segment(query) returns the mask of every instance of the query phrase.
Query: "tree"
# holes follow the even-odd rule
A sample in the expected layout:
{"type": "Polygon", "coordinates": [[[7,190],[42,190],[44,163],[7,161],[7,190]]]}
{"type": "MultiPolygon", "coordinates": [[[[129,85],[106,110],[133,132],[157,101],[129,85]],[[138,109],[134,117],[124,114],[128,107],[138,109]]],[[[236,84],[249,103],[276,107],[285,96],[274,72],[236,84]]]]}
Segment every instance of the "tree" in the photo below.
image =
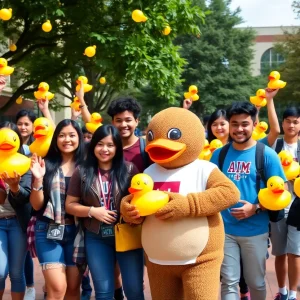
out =
{"type": "Polygon", "coordinates": [[[22,84],[17,86],[9,102],[1,108],[0,112],[6,111],[18,97],[23,94],[31,95],[40,81],[46,81],[51,85],[51,90],[63,93],[60,89],[62,86],[70,90],[73,95],[76,76],[85,74],[95,86],[94,92],[86,94],[88,104],[91,110],[101,110],[105,108],[109,98],[118,90],[126,88],[128,84],[138,87],[149,81],[160,96],[166,95],[171,102],[175,96],[175,87],[179,81],[184,61],[178,54],[178,48],[171,42],[177,35],[184,33],[199,34],[199,28],[195,22],[204,18],[204,14],[199,7],[191,5],[190,0],[149,0],[143,1],[143,12],[149,19],[143,23],[136,23],[131,19],[131,14],[134,9],[141,9],[141,2],[133,0],[128,1],[72,0],[33,0],[29,1],[19,0],[7,0],[4,4],[13,9],[13,19],[1,23],[2,31],[5,38],[13,40],[17,47],[16,52],[8,51],[2,55],[16,68],[15,78],[22,80],[22,84]],[[84,48],[91,45],[97,45],[96,57],[90,58],[83,56],[84,48]],[[49,19],[54,27],[50,33],[44,33],[41,29],[41,24],[49,19]],[[98,78],[103,75],[107,77],[108,84],[99,88],[98,78]],[[162,34],[162,30],[169,24],[172,29],[171,33],[168,37],[162,34]]]}
{"type": "Polygon", "coordinates": [[[259,87],[258,80],[251,76],[251,62],[253,55],[253,51],[251,47],[255,37],[253,29],[242,29],[235,27],[243,21],[239,15],[240,9],[231,12],[229,8],[230,1],[220,0],[212,0],[208,2],[199,0],[195,0],[194,4],[199,6],[204,10],[208,10],[212,12],[206,17],[205,25],[201,28],[202,34],[197,36],[185,35],[178,37],[174,43],[182,47],[181,54],[188,62],[185,68],[182,76],[183,80],[181,95],[183,98],[183,92],[188,90],[189,85],[195,84],[198,88],[200,97],[199,101],[194,102],[193,108],[199,116],[212,113],[216,108],[223,108],[234,101],[249,100],[249,96],[253,94],[259,87]]]}

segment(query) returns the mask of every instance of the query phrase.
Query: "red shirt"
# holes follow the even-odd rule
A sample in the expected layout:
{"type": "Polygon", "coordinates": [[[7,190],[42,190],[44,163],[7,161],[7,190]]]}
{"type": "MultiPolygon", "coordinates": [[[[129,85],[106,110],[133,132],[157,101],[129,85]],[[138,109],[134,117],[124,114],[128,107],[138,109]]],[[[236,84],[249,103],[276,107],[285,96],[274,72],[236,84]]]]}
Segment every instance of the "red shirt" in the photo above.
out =
{"type": "Polygon", "coordinates": [[[136,143],[135,143],[131,146],[125,149],[123,149],[124,158],[126,161],[134,163],[135,167],[136,166],[140,173],[141,173],[149,166],[145,166],[142,155],[140,151],[140,140],[138,139],[136,143]]]}

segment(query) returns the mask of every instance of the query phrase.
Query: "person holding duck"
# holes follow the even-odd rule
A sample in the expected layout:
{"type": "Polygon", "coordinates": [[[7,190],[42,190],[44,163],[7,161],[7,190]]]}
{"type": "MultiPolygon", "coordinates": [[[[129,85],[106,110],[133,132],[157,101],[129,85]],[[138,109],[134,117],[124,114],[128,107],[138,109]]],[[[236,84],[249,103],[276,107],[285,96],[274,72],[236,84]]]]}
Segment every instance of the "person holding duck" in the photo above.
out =
{"type": "Polygon", "coordinates": [[[204,146],[204,129],[198,117],[187,109],[171,107],[156,114],[149,123],[146,136],[146,150],[154,163],[143,172],[153,178],[155,190],[165,191],[169,197],[169,202],[154,214],[143,217],[140,212],[131,202],[134,198],[133,194],[122,199],[121,206],[121,212],[126,222],[137,224],[142,223],[142,244],[146,254],[147,266],[152,298],[154,300],[179,299],[218,300],[220,269],[223,257],[224,236],[223,223],[219,212],[237,202],[239,198],[239,193],[232,182],[223,175],[216,166],[207,161],[198,160],[198,156],[204,146]]]}
{"type": "Polygon", "coordinates": [[[122,252],[116,252],[114,232],[114,226],[118,221],[120,217],[120,204],[122,197],[129,194],[128,190],[132,176],[139,172],[133,164],[124,161],[122,143],[121,137],[117,129],[111,125],[103,125],[97,129],[93,135],[86,154],[86,159],[83,165],[76,169],[71,179],[66,202],[66,212],[75,216],[83,218],[83,223],[85,230],[84,239],[87,262],[92,276],[95,291],[96,299],[114,299],[114,272],[116,260],[118,261],[121,271],[124,290],[126,296],[128,300],[144,300],[143,285],[143,249],[138,249],[122,252]]]}

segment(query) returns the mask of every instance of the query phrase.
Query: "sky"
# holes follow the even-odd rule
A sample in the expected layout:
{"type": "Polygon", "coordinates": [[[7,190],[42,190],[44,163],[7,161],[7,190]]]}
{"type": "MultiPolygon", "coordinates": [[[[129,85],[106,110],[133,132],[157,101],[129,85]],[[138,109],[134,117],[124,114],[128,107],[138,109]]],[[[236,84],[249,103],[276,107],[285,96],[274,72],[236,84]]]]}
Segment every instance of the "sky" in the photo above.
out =
{"type": "Polygon", "coordinates": [[[240,7],[242,11],[240,15],[244,20],[245,22],[239,26],[246,27],[244,26],[257,27],[284,26],[288,26],[293,25],[300,26],[300,19],[296,19],[296,15],[293,11],[291,5],[293,1],[291,0],[232,0],[231,7],[233,9],[240,7]]]}

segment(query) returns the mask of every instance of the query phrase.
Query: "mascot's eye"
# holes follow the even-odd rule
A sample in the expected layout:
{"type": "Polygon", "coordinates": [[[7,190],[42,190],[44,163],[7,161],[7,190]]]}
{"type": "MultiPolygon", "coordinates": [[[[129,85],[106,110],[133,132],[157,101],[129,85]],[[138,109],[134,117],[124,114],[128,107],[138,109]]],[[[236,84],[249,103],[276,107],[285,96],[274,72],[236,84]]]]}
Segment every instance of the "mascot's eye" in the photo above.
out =
{"type": "Polygon", "coordinates": [[[171,128],[173,129],[170,129],[167,135],[168,138],[172,140],[176,140],[180,138],[181,136],[181,132],[180,130],[176,128],[171,128]]]}
{"type": "Polygon", "coordinates": [[[154,136],[152,131],[150,129],[147,134],[147,138],[149,142],[150,140],[150,142],[154,140],[154,136]]]}

